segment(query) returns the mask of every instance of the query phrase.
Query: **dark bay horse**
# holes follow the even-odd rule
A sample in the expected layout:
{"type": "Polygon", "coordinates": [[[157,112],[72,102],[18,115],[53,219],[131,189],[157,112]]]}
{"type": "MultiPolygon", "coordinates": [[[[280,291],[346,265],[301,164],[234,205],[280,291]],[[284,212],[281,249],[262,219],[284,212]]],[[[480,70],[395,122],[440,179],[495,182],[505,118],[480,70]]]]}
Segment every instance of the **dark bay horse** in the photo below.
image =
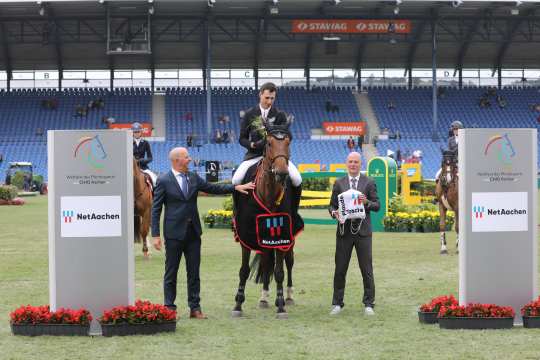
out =
{"type": "MultiPolygon", "coordinates": [[[[277,128],[269,130],[266,139],[266,145],[262,161],[258,165],[255,179],[257,196],[268,210],[275,212],[280,205],[285,192],[288,175],[288,166],[290,137],[287,130],[277,128]]],[[[285,320],[288,316],[284,306],[293,304],[292,268],[294,263],[293,246],[286,251],[270,249],[264,249],[261,254],[256,255],[259,261],[253,261],[258,272],[257,279],[263,282],[262,295],[258,306],[262,308],[268,307],[269,284],[273,274],[277,287],[275,304],[277,308],[277,317],[285,320]],[[287,299],[285,299],[283,290],[284,272],[283,265],[285,261],[288,275],[287,284],[287,299]]],[[[250,275],[250,259],[251,249],[241,245],[242,253],[242,263],[239,273],[239,284],[235,299],[236,303],[232,312],[232,317],[242,317],[242,305],[245,300],[244,292],[246,283],[250,275]]],[[[236,204],[237,207],[243,204],[236,204]]]]}
{"type": "Polygon", "coordinates": [[[458,174],[457,156],[454,152],[448,151],[443,152],[443,158],[441,172],[438,178],[435,191],[438,202],[440,218],[440,222],[439,226],[440,230],[441,254],[448,254],[446,243],[445,228],[446,230],[446,216],[448,210],[452,210],[455,214],[456,248],[456,252],[458,252],[459,238],[459,231],[458,186],[459,179],[458,174]]]}
{"type": "Polygon", "coordinates": [[[138,243],[142,241],[142,250],[145,258],[149,258],[147,236],[149,232],[151,221],[151,210],[153,198],[151,185],[151,181],[148,180],[140,168],[137,161],[134,158],[133,163],[134,191],[134,213],[135,217],[134,222],[135,232],[135,242],[138,243]]]}

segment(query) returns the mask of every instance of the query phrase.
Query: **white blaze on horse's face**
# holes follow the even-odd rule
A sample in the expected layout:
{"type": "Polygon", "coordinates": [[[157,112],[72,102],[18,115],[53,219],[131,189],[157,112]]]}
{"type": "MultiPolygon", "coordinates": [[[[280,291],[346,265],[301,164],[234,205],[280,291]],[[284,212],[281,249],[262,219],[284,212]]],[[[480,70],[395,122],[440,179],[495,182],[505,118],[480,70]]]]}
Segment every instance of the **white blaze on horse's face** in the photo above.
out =
{"type": "Polygon", "coordinates": [[[447,183],[450,183],[452,179],[452,170],[450,165],[447,165],[446,168],[446,177],[447,183]]]}
{"type": "Polygon", "coordinates": [[[289,144],[291,139],[287,136],[282,139],[277,139],[271,135],[267,137],[267,147],[266,151],[269,158],[271,162],[271,171],[275,176],[277,182],[283,183],[286,179],[288,175],[289,144]]]}

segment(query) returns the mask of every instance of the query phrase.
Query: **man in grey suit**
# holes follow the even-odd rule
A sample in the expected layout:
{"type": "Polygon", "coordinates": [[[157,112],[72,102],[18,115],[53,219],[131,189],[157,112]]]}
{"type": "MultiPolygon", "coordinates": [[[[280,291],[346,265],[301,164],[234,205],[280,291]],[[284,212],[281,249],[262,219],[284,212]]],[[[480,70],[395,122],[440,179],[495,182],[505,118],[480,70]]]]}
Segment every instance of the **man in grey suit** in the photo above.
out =
{"type": "Polygon", "coordinates": [[[234,186],[228,185],[210,184],[203,180],[198,174],[188,171],[188,166],[191,160],[187,149],[179,147],[171,150],[169,154],[172,169],[159,177],[154,192],[154,197],[152,209],[152,235],[154,239],[154,247],[159,251],[162,246],[160,234],[160,218],[163,205],[165,206],[164,225],[165,250],[164,298],[164,305],[172,309],[177,309],[175,304],[177,285],[177,274],[182,254],[185,256],[188,288],[188,304],[190,308],[190,318],[205,319],[206,315],[202,313],[200,305],[200,280],[199,275],[201,240],[202,231],[197,206],[197,196],[199,191],[214,194],[222,194],[231,193],[235,190],[247,194],[249,190],[254,190],[254,183],[234,186]]]}
{"type": "Polygon", "coordinates": [[[329,209],[331,217],[338,218],[338,195],[350,189],[356,189],[362,193],[360,199],[364,205],[366,216],[364,220],[354,219],[349,219],[342,225],[338,225],[336,236],[334,286],[331,315],[338,315],[344,306],[344,296],[347,270],[350,262],[353,247],[355,248],[363,280],[364,293],[363,300],[366,315],[374,315],[375,295],[375,287],[372,262],[372,230],[370,216],[370,211],[378,211],[380,206],[376,186],[373,180],[360,173],[361,163],[361,155],[357,152],[351,152],[348,156],[346,162],[348,174],[334,182],[329,209]]]}

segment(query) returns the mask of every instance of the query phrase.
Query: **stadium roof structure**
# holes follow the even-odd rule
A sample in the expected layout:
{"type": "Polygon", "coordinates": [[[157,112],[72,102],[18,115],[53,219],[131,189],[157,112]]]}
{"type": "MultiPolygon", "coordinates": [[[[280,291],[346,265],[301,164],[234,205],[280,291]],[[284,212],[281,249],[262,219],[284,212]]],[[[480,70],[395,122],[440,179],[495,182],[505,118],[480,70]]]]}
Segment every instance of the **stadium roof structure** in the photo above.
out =
{"type": "Polygon", "coordinates": [[[435,33],[437,67],[454,69],[471,68],[540,68],[540,5],[535,1],[435,1],[399,0],[393,1],[347,0],[180,0],[115,1],[96,0],[92,1],[51,1],[1,2],[0,7],[0,69],[8,71],[17,70],[122,69],[202,69],[208,64],[214,69],[339,68],[430,68],[432,64],[432,47],[435,33]],[[380,33],[311,33],[293,32],[294,19],[321,19],[410,21],[410,33],[388,31],[380,33]],[[108,33],[120,34],[141,31],[137,27],[149,18],[150,50],[148,54],[107,54],[108,33]]]}

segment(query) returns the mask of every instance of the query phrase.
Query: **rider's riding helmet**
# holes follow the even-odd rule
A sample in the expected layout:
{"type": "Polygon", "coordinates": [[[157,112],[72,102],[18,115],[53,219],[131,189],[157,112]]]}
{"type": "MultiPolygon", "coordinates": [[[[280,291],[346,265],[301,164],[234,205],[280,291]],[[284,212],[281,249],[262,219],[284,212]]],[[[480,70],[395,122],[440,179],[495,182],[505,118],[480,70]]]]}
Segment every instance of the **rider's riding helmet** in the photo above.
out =
{"type": "Polygon", "coordinates": [[[131,129],[134,132],[139,132],[143,130],[142,125],[138,122],[136,122],[132,124],[131,129]]]}
{"type": "Polygon", "coordinates": [[[451,123],[451,128],[452,130],[457,129],[463,129],[464,127],[461,121],[457,120],[451,123]]]}

